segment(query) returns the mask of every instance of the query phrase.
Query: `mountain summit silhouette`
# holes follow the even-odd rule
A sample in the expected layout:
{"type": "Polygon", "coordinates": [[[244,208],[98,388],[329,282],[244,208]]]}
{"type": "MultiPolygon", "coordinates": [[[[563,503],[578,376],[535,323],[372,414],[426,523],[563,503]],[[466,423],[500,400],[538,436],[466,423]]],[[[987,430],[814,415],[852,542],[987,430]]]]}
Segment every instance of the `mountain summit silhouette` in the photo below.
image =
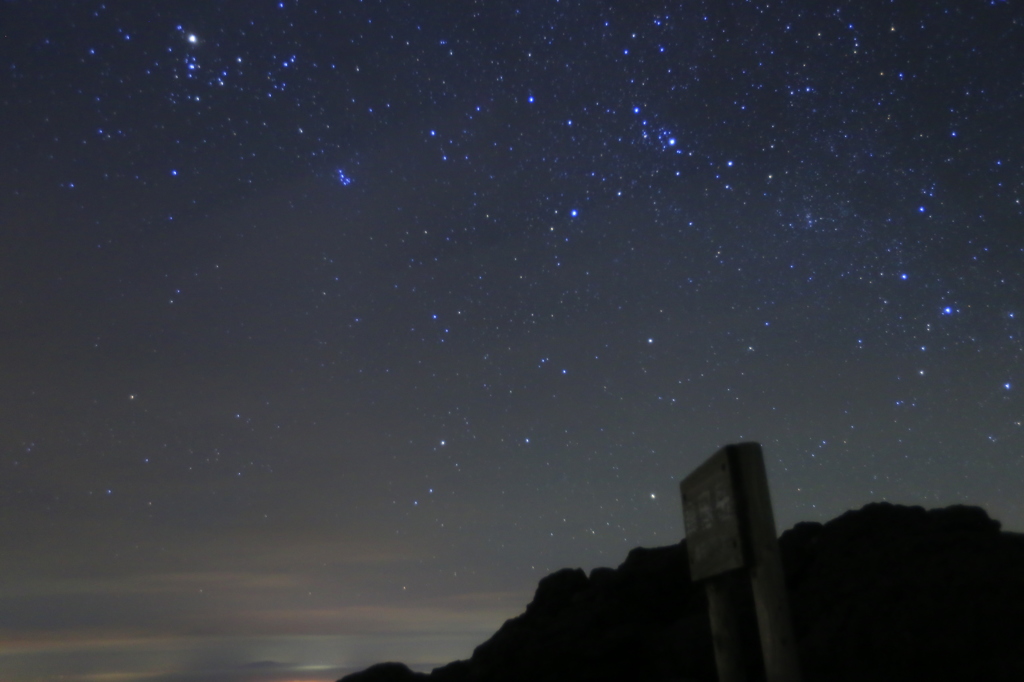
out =
{"type": "MultiPolygon", "coordinates": [[[[979,507],[954,506],[932,510],[874,502],[823,524],[804,522],[783,533],[779,540],[804,682],[923,680],[930,682],[976,680],[1015,682],[1024,681],[1024,534],[1006,532],[979,507]]],[[[704,586],[690,581],[685,540],[673,546],[633,549],[618,569],[562,569],[543,578],[524,613],[509,620],[467,660],[454,661],[427,674],[413,672],[401,663],[382,663],[343,678],[344,682],[707,682],[717,680],[704,586]]],[[[751,647],[758,646],[752,604],[747,618],[751,647]]]]}

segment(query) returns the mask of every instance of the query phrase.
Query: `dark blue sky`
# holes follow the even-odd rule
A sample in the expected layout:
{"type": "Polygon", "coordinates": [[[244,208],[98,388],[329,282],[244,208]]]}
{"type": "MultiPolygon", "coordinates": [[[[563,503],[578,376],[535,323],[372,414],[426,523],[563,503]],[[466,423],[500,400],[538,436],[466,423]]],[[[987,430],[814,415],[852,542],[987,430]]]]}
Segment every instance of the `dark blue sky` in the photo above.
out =
{"type": "Polygon", "coordinates": [[[677,482],[723,443],[757,439],[764,446],[779,530],[879,500],[933,506],[962,502],[983,506],[1009,529],[1024,530],[1019,484],[1024,478],[1024,165],[1024,16],[1016,3],[794,2],[259,2],[5,2],[0,11],[0,310],[0,675],[15,682],[38,679],[323,680],[388,657],[425,667],[463,656],[526,604],[539,577],[562,566],[617,565],[632,546],[675,543],[683,534],[677,482]]]}

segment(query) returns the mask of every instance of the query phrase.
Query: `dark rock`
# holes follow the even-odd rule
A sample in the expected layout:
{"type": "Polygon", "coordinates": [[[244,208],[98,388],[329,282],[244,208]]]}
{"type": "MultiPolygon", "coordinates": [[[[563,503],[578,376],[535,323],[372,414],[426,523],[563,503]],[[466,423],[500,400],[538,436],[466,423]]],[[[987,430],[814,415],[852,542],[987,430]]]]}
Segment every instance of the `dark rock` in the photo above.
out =
{"type": "Polygon", "coordinates": [[[545,618],[562,610],[572,602],[574,596],[588,587],[589,583],[587,576],[581,569],[564,568],[543,578],[539,583],[533,600],[526,606],[526,615],[538,618],[545,618]]]}
{"type": "Polygon", "coordinates": [[[459,682],[468,679],[470,668],[469,662],[464,660],[457,660],[439,668],[434,669],[429,676],[430,682],[459,682]]]}
{"type": "Polygon", "coordinates": [[[342,679],[346,682],[410,682],[427,680],[429,676],[425,674],[411,671],[405,664],[394,662],[378,663],[360,672],[351,674],[342,679]]]}
{"type": "MultiPolygon", "coordinates": [[[[1005,532],[979,508],[958,506],[926,511],[920,508],[873,503],[823,524],[802,522],[784,533],[779,540],[805,682],[926,679],[932,682],[972,679],[1019,682],[1024,679],[1024,536],[1005,532]]],[[[457,661],[431,672],[430,682],[579,682],[716,680],[704,586],[690,582],[685,542],[667,547],[634,549],[617,569],[597,568],[588,577],[581,569],[564,569],[542,579],[526,612],[506,623],[466,661],[457,661]]],[[[348,682],[409,681],[429,677],[385,663],[344,679],[348,682]]]]}
{"type": "Polygon", "coordinates": [[[902,679],[956,680],[965,679],[1024,680],[1024,547],[1014,535],[999,533],[1000,526],[979,508],[957,507],[927,511],[919,507],[873,504],[841,516],[816,530],[801,529],[799,534],[779,540],[786,562],[794,625],[807,680],[902,679]]]}

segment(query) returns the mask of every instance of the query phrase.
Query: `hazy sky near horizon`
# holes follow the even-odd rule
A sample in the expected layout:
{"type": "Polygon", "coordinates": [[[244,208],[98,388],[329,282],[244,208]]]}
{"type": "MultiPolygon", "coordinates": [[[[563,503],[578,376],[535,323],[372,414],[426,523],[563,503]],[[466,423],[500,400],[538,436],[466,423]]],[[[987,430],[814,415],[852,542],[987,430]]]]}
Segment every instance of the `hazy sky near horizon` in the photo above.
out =
{"type": "Polygon", "coordinates": [[[675,543],[684,535],[677,482],[721,445],[748,439],[763,443],[779,531],[801,520],[823,521],[869,502],[982,505],[1009,530],[1024,530],[1024,342],[1024,15],[1014,2],[416,2],[287,0],[158,2],[6,0],[0,8],[0,517],[0,676],[5,680],[314,681],[390,658],[427,668],[465,655],[528,602],[537,579],[563,566],[618,565],[632,546],[675,543]]]}

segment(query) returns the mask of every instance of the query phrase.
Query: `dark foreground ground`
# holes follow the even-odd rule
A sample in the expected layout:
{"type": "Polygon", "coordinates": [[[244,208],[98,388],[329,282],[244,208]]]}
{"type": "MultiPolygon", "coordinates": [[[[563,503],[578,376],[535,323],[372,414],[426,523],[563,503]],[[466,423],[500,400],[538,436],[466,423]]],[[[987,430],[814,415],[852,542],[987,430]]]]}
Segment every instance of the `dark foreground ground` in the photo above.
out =
{"type": "MultiPolygon", "coordinates": [[[[1005,532],[980,508],[957,506],[933,510],[874,503],[825,523],[801,523],[781,535],[780,544],[805,682],[887,680],[1024,682],[1024,535],[1005,532]]],[[[668,547],[634,549],[617,569],[596,568],[588,576],[580,569],[563,569],[542,579],[526,612],[508,621],[467,660],[456,661],[426,674],[414,673],[400,663],[383,663],[344,678],[344,682],[654,682],[711,681],[716,679],[704,588],[690,582],[685,541],[668,547]]],[[[757,658],[756,632],[750,632],[751,650],[757,658]]]]}

